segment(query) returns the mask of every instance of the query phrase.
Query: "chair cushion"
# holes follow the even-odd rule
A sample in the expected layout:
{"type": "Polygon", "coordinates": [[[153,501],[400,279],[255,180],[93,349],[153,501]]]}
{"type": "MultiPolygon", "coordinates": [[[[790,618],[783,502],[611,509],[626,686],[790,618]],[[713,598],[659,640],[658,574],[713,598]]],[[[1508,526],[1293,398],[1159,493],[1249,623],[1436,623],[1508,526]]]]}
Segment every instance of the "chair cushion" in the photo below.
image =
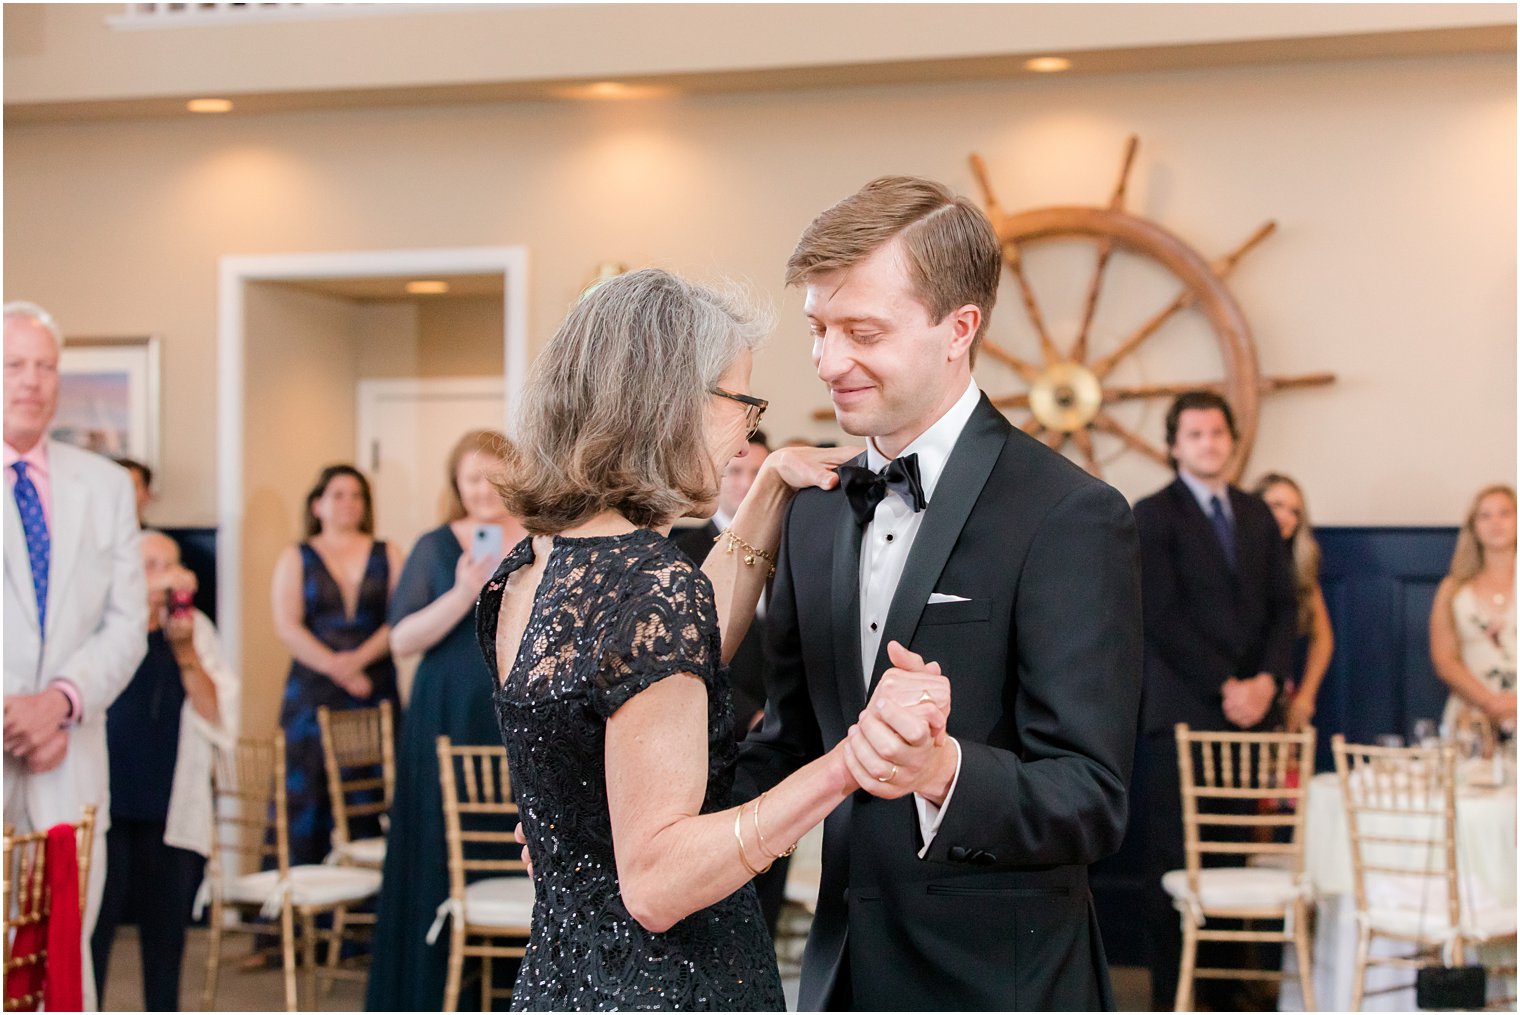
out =
{"type": "MultiPolygon", "coordinates": [[[[1418,935],[1430,940],[1445,938],[1449,933],[1447,883],[1441,875],[1408,875],[1368,872],[1366,876],[1367,897],[1373,904],[1363,918],[1373,929],[1397,934],[1418,935]]],[[[1462,882],[1459,916],[1462,935],[1468,938],[1485,939],[1516,934],[1516,909],[1491,898],[1471,883],[1462,882]]]]}
{"type": "Polygon", "coordinates": [[[530,927],[535,896],[532,878],[523,877],[495,877],[481,880],[467,885],[465,892],[465,920],[472,928],[481,927],[524,929],[530,927]]]}
{"type": "Polygon", "coordinates": [[[379,868],[383,866],[386,848],[386,839],[382,836],[351,841],[336,848],[334,852],[340,861],[362,866],[379,868]]]}
{"type": "MultiPolygon", "coordinates": [[[[1429,940],[1443,939],[1448,936],[1449,924],[1444,904],[1422,913],[1418,910],[1373,907],[1364,916],[1371,929],[1400,935],[1421,936],[1429,940]]],[[[1515,936],[1517,928],[1516,910],[1500,906],[1486,906],[1475,911],[1460,913],[1462,936],[1470,941],[1476,941],[1515,936]]]]}
{"type": "MultiPolygon", "coordinates": [[[[298,906],[327,906],[359,902],[377,893],[381,883],[381,874],[377,871],[365,868],[330,865],[304,865],[289,869],[292,903],[298,906]]],[[[224,884],[223,894],[226,901],[246,904],[267,904],[273,900],[278,906],[279,874],[278,870],[269,870],[228,879],[224,884]]]]}
{"type": "Polygon", "coordinates": [[[1304,894],[1290,871],[1263,867],[1225,867],[1221,868],[1204,868],[1199,875],[1199,898],[1192,900],[1190,896],[1187,871],[1182,869],[1167,872],[1162,879],[1162,886],[1174,900],[1181,902],[1194,901],[1204,909],[1287,909],[1295,899],[1304,894]]]}

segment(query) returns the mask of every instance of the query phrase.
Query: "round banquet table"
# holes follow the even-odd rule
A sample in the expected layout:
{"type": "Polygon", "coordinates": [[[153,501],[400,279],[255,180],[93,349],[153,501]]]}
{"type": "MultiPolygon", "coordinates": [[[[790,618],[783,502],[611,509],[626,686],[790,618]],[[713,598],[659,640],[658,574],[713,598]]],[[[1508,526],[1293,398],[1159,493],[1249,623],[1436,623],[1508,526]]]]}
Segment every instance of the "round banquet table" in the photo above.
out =
{"type": "MultiPolygon", "coordinates": [[[[1309,785],[1305,834],[1305,872],[1316,898],[1316,928],[1313,957],[1316,998],[1320,1010],[1349,1010],[1355,974],[1356,932],[1353,872],[1349,834],[1338,775],[1331,772],[1314,776],[1309,785]]],[[[1508,780],[1499,787],[1479,785],[1479,779],[1466,777],[1479,770],[1463,766],[1457,798],[1457,868],[1464,902],[1477,897],[1515,907],[1517,850],[1516,788],[1511,767],[1508,780]]],[[[1370,966],[1363,1010],[1414,1010],[1413,975],[1409,970],[1370,966]],[[1373,991],[1402,984],[1408,988],[1379,995],[1373,991]]],[[[1278,1010],[1303,1011],[1293,950],[1284,948],[1284,978],[1278,1010]]],[[[1485,947],[1477,959],[1490,966],[1515,963],[1515,947],[1511,944],[1485,947]]],[[[1408,954],[1409,944],[1381,939],[1374,942],[1374,955],[1408,954]]],[[[1490,993],[1515,994],[1514,978],[1491,978],[1490,993]]],[[[1488,775],[1492,768],[1486,763],[1469,763],[1488,775]]]]}

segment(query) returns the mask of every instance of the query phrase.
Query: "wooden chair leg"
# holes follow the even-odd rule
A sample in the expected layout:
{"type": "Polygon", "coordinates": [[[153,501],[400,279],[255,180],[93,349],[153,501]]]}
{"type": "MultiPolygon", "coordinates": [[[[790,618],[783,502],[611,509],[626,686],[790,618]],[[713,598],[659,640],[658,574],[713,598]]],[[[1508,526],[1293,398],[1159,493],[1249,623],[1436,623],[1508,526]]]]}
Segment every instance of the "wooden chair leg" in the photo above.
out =
{"type": "Polygon", "coordinates": [[[1179,1012],[1192,1011],[1193,984],[1198,940],[1196,927],[1190,918],[1183,917],[1183,944],[1174,1009],[1179,1012]]]}
{"type": "Polygon", "coordinates": [[[301,929],[303,973],[310,1011],[320,1011],[320,999],[318,995],[317,952],[317,937],[316,914],[309,909],[302,911],[302,925],[301,929]]]}
{"type": "Polygon", "coordinates": [[[1296,951],[1304,1010],[1308,1012],[1318,1010],[1314,991],[1311,965],[1312,951],[1309,929],[1309,907],[1300,900],[1294,907],[1294,944],[1296,951]]]}
{"type": "MultiPolygon", "coordinates": [[[[329,973],[335,970],[339,967],[346,929],[347,919],[347,906],[341,906],[333,911],[333,922],[332,931],[328,944],[326,963],[329,973]]],[[[333,987],[334,977],[329,975],[322,986],[324,992],[330,993],[333,987]]]]}
{"type": "Polygon", "coordinates": [[[1350,1007],[1351,1011],[1361,1011],[1365,992],[1371,937],[1370,930],[1364,926],[1358,928],[1358,939],[1352,997],[1350,1007]]]}
{"type": "Polygon", "coordinates": [[[213,901],[210,910],[210,918],[208,926],[208,947],[205,982],[201,1000],[201,1008],[205,1011],[215,1010],[215,999],[217,991],[221,947],[223,931],[223,909],[219,902],[213,901]]]}
{"type": "Polygon", "coordinates": [[[463,963],[464,933],[462,922],[456,918],[451,918],[450,950],[449,954],[443,1012],[457,1012],[462,979],[463,963]]]}
{"type": "Polygon", "coordinates": [[[290,1012],[298,1011],[298,1004],[296,975],[294,915],[288,896],[281,905],[281,930],[282,962],[286,1008],[290,1012]]]}
{"type": "Polygon", "coordinates": [[[492,992],[493,987],[492,964],[492,956],[487,954],[482,956],[481,994],[482,1012],[492,1012],[492,992]]]}

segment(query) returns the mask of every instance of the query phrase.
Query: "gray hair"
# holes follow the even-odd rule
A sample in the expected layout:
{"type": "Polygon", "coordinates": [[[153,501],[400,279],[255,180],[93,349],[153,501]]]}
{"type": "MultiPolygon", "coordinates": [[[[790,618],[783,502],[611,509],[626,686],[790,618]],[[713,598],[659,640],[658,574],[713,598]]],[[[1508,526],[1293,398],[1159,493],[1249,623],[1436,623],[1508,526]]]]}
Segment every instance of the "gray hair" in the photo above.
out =
{"type": "Polygon", "coordinates": [[[33,320],[52,336],[59,350],[63,348],[65,343],[63,334],[51,314],[38,304],[28,301],[19,300],[3,303],[3,316],[7,321],[12,318],[23,318],[33,320]]]}
{"type": "Polygon", "coordinates": [[[535,362],[525,388],[522,411],[500,490],[509,508],[531,533],[554,533],[605,510],[617,510],[636,525],[652,526],[668,522],[716,496],[718,480],[706,444],[706,417],[711,390],[744,350],[755,350],[769,329],[769,316],[756,313],[730,286],[722,290],[696,284],[659,269],[644,269],[613,278],[585,293],[535,362]]]}

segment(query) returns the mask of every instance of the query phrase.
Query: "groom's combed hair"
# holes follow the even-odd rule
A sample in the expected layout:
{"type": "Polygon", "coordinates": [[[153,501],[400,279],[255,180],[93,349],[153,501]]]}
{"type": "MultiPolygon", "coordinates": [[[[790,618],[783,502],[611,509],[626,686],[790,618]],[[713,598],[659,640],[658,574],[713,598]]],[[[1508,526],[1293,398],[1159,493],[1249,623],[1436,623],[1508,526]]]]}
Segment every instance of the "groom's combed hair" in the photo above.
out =
{"type": "Polygon", "coordinates": [[[706,440],[705,418],[714,386],[745,349],[754,350],[768,330],[768,318],[753,312],[740,297],[699,285],[659,269],[645,269],[608,279],[583,296],[533,365],[525,389],[517,431],[508,446],[497,487],[511,513],[533,534],[557,533],[604,511],[615,510],[640,527],[666,523],[717,497],[718,479],[706,440]]]}
{"type": "Polygon", "coordinates": [[[786,285],[803,285],[819,274],[853,266],[900,235],[916,297],[926,306],[935,324],[959,307],[972,303],[982,310],[982,320],[972,347],[974,355],[984,336],[997,295],[1001,269],[1000,245],[991,223],[977,206],[935,181],[914,177],[885,175],[821,213],[805,230],[787,264],[786,285]]]}

